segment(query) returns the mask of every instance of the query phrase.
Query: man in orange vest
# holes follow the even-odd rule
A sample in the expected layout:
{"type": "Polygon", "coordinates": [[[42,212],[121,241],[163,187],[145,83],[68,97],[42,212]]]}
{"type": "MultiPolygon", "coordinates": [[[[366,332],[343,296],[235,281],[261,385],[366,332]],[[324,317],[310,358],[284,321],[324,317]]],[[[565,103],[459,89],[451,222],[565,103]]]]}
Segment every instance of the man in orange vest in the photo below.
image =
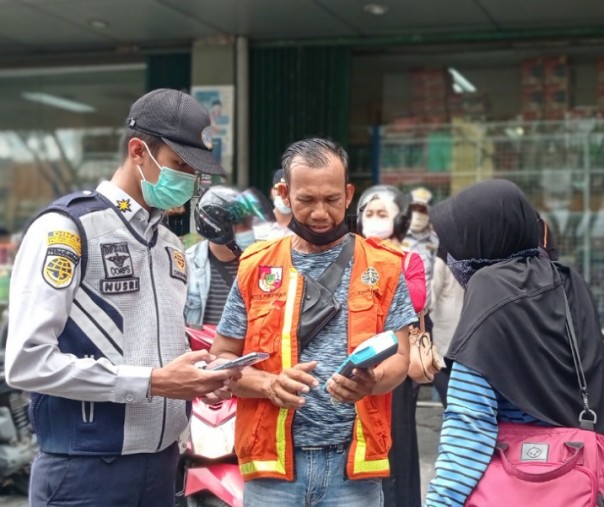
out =
{"type": "MultiPolygon", "coordinates": [[[[393,247],[347,233],[345,213],[353,198],[354,186],[348,182],[347,155],[342,147],[331,141],[316,138],[299,141],[289,146],[282,157],[285,183],[280,187],[281,196],[292,211],[291,236],[252,245],[241,257],[237,280],[230,293],[212,349],[220,358],[229,359],[254,351],[269,352],[269,359],[243,370],[243,378],[228,385],[239,398],[236,425],[236,450],[245,481],[244,506],[321,505],[380,506],[383,502],[380,478],[389,476],[391,392],[406,376],[409,360],[408,325],[416,320],[402,272],[402,254],[393,247]],[[351,379],[334,373],[349,353],[363,341],[385,330],[394,331],[399,341],[398,352],[373,368],[355,370],[351,379]],[[344,263],[340,277],[335,279],[332,301],[321,306],[335,307],[331,318],[308,340],[306,301],[312,285],[335,260],[344,263]],[[350,253],[344,262],[339,256],[342,251],[350,253]]],[[[232,395],[221,389],[212,396],[225,398],[232,395]]]]}

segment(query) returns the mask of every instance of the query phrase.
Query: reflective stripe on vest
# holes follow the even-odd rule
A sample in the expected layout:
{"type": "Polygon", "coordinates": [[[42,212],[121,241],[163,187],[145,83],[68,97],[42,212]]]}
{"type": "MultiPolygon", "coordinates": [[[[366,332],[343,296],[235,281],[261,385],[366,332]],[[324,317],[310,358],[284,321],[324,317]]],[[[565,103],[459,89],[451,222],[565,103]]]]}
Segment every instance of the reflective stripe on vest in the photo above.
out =
{"type": "MultiPolygon", "coordinates": [[[[286,433],[285,427],[289,409],[281,408],[277,419],[276,430],[276,446],[278,458],[276,461],[251,461],[240,465],[240,470],[243,476],[257,472],[272,472],[285,475],[286,433]]],[[[284,370],[292,367],[291,338],[291,331],[298,281],[299,278],[296,269],[292,267],[290,273],[282,332],[282,351],[281,358],[283,371],[284,370]]]]}
{"type": "Polygon", "coordinates": [[[357,440],[353,463],[353,473],[357,474],[389,471],[389,462],[388,458],[370,461],[365,459],[366,453],[366,441],[363,432],[362,422],[358,416],[355,423],[356,435],[357,440]]]}

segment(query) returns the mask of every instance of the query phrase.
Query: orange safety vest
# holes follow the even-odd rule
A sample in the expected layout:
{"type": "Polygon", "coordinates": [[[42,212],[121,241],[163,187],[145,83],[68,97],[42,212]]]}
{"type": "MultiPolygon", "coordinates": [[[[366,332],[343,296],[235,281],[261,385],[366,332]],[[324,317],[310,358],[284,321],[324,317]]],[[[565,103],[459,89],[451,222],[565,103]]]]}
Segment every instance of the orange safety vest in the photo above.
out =
{"type": "MultiPolygon", "coordinates": [[[[237,281],[247,312],[248,324],[243,353],[261,351],[270,353],[270,357],[254,367],[273,373],[278,373],[295,365],[299,358],[297,333],[303,288],[303,278],[291,264],[291,236],[274,241],[259,243],[249,247],[241,257],[237,281]]],[[[269,399],[239,398],[236,417],[235,444],[241,472],[245,480],[267,477],[294,481],[294,456],[292,430],[294,410],[277,407],[269,399]]],[[[396,249],[356,236],[348,300],[348,353],[364,340],[382,331],[384,323],[401,275],[402,255],[396,249]]],[[[388,451],[391,445],[391,394],[366,397],[356,403],[356,413],[346,472],[349,479],[385,477],[389,475],[388,451]]]]}

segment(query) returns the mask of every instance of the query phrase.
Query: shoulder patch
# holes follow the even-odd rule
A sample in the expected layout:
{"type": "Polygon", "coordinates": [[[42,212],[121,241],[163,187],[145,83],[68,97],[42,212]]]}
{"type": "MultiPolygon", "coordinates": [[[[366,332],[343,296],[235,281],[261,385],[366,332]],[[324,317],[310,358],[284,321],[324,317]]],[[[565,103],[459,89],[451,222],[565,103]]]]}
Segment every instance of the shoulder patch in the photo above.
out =
{"type": "Polygon", "coordinates": [[[81,240],[78,234],[68,231],[56,230],[48,233],[47,243],[50,246],[59,244],[68,246],[73,249],[78,256],[82,255],[81,254],[81,240]]]}
{"type": "Polygon", "coordinates": [[[43,278],[52,288],[61,289],[68,287],[72,282],[75,272],[75,268],[80,260],[80,256],[65,248],[55,247],[48,247],[42,271],[43,278]]]}
{"type": "Polygon", "coordinates": [[[178,279],[182,281],[186,284],[187,282],[187,263],[185,253],[180,250],[176,248],[167,246],[166,248],[170,261],[170,277],[178,279]]]}

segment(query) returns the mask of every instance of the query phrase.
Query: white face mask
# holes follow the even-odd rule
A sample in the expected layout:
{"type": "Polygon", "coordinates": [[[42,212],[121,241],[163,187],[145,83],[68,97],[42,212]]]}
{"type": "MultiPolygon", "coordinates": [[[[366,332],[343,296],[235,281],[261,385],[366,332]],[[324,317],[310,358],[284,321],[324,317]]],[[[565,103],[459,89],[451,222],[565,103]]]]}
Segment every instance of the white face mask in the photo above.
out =
{"type": "Polygon", "coordinates": [[[429,225],[430,221],[428,213],[417,212],[419,211],[413,211],[411,220],[410,229],[413,232],[421,232],[426,229],[429,225]]]}
{"type": "Polygon", "coordinates": [[[243,251],[248,247],[255,242],[255,235],[253,229],[248,231],[236,232],[235,235],[235,241],[239,247],[243,251]]]}
{"type": "Polygon", "coordinates": [[[376,237],[380,239],[389,239],[393,234],[393,221],[388,218],[364,218],[362,222],[362,228],[363,236],[367,238],[372,237],[376,237]]]}
{"type": "Polygon", "coordinates": [[[287,215],[291,214],[291,208],[290,208],[286,205],[285,204],[281,196],[274,196],[273,199],[273,203],[276,210],[282,214],[287,215]]]}

